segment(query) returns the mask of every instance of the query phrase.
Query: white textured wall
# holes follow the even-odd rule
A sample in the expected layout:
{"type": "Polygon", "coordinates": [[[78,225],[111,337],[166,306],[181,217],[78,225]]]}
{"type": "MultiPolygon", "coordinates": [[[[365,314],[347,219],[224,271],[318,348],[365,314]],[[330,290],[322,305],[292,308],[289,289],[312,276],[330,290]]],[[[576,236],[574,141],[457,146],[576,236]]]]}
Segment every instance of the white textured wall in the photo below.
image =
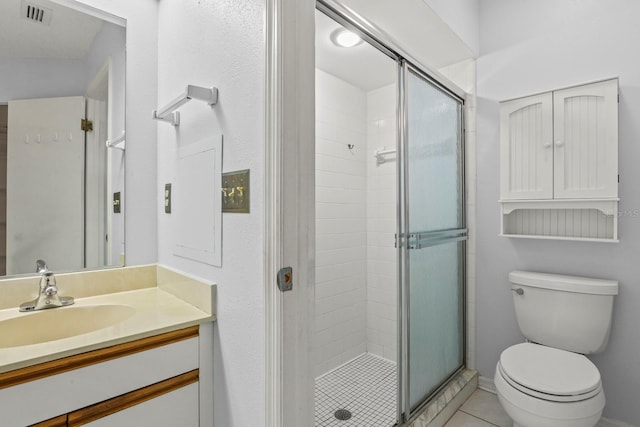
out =
{"type": "MultiPolygon", "coordinates": [[[[234,427],[261,426],[265,421],[265,367],[263,247],[264,107],[264,2],[259,0],[204,0],[198,1],[164,0],[158,3],[158,104],[165,104],[181,93],[187,84],[219,87],[219,103],[211,108],[201,101],[193,100],[180,108],[181,124],[176,128],[166,123],[157,123],[158,179],[154,194],[154,215],[158,215],[158,262],[217,283],[217,321],[214,327],[214,414],[216,426],[234,427]],[[176,150],[219,132],[223,134],[223,171],[251,169],[251,214],[223,214],[222,237],[222,268],[217,268],[173,255],[173,229],[172,216],[163,212],[164,183],[176,183],[176,150]]],[[[196,233],[203,224],[189,224],[196,233]]],[[[150,121],[149,116],[154,105],[144,118],[150,121]]]]}
{"type": "Polygon", "coordinates": [[[316,69],[316,316],[315,375],[319,375],[333,369],[366,351],[366,333],[365,329],[366,307],[367,206],[366,197],[367,148],[366,139],[367,102],[365,92],[323,71],[316,69]],[[347,144],[354,144],[353,150],[348,149],[347,144]]]}
{"type": "Polygon", "coordinates": [[[366,156],[367,176],[367,336],[367,348],[368,352],[396,361],[397,357],[397,299],[398,289],[396,264],[397,258],[395,246],[397,189],[396,178],[397,163],[395,154],[384,156],[387,161],[378,165],[373,155],[378,148],[396,149],[396,84],[367,92],[367,152],[366,156]]]}
{"type": "Polygon", "coordinates": [[[492,377],[501,350],[523,340],[517,326],[507,274],[516,269],[614,279],[620,281],[620,293],[615,302],[611,339],[604,353],[590,357],[600,370],[607,399],[604,416],[640,425],[640,407],[637,403],[640,390],[640,344],[637,327],[640,323],[640,290],[638,260],[640,249],[640,193],[637,188],[640,176],[637,164],[640,157],[640,123],[637,119],[640,114],[640,58],[630,48],[630,40],[640,40],[640,26],[636,23],[640,12],[640,2],[629,0],[562,2],[551,0],[483,0],[480,4],[481,54],[477,61],[478,113],[477,294],[477,367],[483,376],[492,377]],[[620,77],[619,132],[620,214],[619,221],[620,244],[500,238],[499,234],[499,106],[498,101],[612,76],[620,77]]]}

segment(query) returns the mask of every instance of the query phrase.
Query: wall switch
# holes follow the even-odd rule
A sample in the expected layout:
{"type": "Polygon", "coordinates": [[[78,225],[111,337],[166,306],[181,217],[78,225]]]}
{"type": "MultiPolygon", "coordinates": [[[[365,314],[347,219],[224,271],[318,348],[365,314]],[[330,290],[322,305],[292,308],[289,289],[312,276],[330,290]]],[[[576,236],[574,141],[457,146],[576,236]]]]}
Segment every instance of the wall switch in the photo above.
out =
{"type": "Polygon", "coordinates": [[[121,213],[121,194],[120,192],[117,192],[113,193],[113,213],[121,213]]]}
{"type": "Polygon", "coordinates": [[[171,213],[171,183],[167,183],[166,185],[165,183],[164,200],[164,212],[167,213],[171,213]]]}
{"type": "Polygon", "coordinates": [[[243,170],[225,173],[222,174],[222,212],[243,213],[250,213],[250,170],[243,170]]]}

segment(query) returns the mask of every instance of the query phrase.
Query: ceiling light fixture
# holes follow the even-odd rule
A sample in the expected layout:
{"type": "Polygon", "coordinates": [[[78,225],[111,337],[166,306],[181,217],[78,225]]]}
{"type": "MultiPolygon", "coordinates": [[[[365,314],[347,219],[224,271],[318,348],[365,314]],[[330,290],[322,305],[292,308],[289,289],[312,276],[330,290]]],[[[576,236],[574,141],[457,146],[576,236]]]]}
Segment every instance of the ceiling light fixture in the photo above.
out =
{"type": "Polygon", "coordinates": [[[344,28],[339,28],[331,33],[330,38],[333,43],[337,46],[342,47],[353,47],[362,43],[361,37],[355,33],[344,28]]]}

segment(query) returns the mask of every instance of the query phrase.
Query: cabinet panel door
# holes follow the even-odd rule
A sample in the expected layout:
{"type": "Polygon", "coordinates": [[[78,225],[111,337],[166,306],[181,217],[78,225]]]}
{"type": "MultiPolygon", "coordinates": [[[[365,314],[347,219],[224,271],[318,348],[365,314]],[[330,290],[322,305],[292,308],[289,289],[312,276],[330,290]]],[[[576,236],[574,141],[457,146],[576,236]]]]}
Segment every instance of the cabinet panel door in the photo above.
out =
{"type": "Polygon", "coordinates": [[[597,198],[618,197],[617,185],[618,175],[618,86],[617,79],[556,91],[554,93],[554,152],[555,162],[554,171],[555,181],[554,192],[555,198],[597,198]]]}
{"type": "Polygon", "coordinates": [[[199,427],[198,384],[194,383],[190,385],[160,396],[91,422],[85,425],[93,427],[133,426],[140,427],[199,427]]]}
{"type": "Polygon", "coordinates": [[[505,102],[501,104],[500,164],[501,170],[501,199],[551,199],[553,195],[553,156],[552,93],[537,95],[505,102]]]}

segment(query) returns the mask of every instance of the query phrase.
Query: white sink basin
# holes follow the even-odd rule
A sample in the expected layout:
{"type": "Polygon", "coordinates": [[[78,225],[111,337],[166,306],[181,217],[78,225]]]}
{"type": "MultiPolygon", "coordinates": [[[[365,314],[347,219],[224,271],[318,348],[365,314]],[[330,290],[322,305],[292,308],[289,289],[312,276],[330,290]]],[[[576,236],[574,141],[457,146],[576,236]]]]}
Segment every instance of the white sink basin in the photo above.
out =
{"type": "Polygon", "coordinates": [[[62,339],[91,332],[118,324],[133,315],[136,310],[128,305],[90,305],[88,306],[73,306],[43,310],[0,321],[0,348],[16,347],[35,344],[62,339]]]}

